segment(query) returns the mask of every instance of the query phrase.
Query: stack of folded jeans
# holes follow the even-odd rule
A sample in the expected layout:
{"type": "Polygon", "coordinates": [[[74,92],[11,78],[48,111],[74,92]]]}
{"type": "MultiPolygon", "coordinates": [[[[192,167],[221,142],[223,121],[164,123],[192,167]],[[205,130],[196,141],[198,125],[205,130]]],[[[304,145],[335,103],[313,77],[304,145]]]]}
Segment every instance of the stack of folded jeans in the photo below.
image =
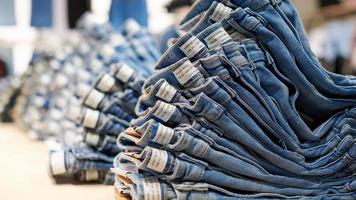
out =
{"type": "MultiPolygon", "coordinates": [[[[120,151],[116,144],[116,139],[119,133],[128,127],[131,119],[136,117],[134,110],[138,97],[140,96],[144,78],[150,76],[154,64],[160,55],[156,55],[158,49],[155,44],[151,35],[145,30],[137,26],[136,22],[128,21],[124,26],[130,25],[137,28],[129,33],[129,29],[123,27],[123,34],[112,32],[103,36],[96,37],[100,43],[96,47],[97,52],[94,55],[82,56],[82,58],[89,58],[90,62],[87,64],[91,66],[87,71],[92,70],[91,74],[87,80],[83,79],[75,84],[71,88],[75,90],[75,95],[79,98],[82,105],[64,103],[60,103],[63,109],[67,109],[65,120],[60,116],[55,123],[62,129],[60,134],[61,148],[52,150],[50,154],[50,171],[53,177],[60,179],[63,177],[74,177],[84,182],[100,182],[106,184],[110,184],[114,183],[113,174],[108,173],[112,165],[114,156],[118,154],[120,151]],[[135,41],[140,44],[134,46],[135,41]],[[66,122],[64,124],[57,121],[66,122]]],[[[84,71],[79,71],[77,76],[85,74],[84,71]]]]}
{"type": "Polygon", "coordinates": [[[114,157],[121,151],[116,144],[116,137],[129,126],[129,121],[133,118],[137,117],[134,111],[138,98],[141,94],[141,90],[143,83],[143,77],[134,69],[124,63],[113,64],[110,71],[99,76],[98,80],[94,81],[91,87],[82,98],[83,105],[81,119],[81,124],[84,129],[81,134],[83,137],[82,141],[90,150],[86,148],[85,153],[76,145],[71,148],[52,151],[50,160],[50,164],[52,175],[56,177],[71,176],[79,177],[83,181],[99,181],[107,184],[111,184],[115,181],[113,174],[107,173],[112,166],[114,157]],[[99,175],[104,174],[104,176],[99,175]]]}
{"type": "Polygon", "coordinates": [[[148,31],[138,26],[136,22],[129,20],[123,26],[121,32],[117,32],[107,23],[98,23],[92,14],[87,13],[79,20],[78,27],[79,31],[70,34],[68,38],[63,42],[60,48],[53,50],[43,49],[35,51],[33,58],[27,71],[22,77],[21,94],[15,110],[16,121],[29,132],[30,136],[35,139],[46,140],[50,150],[50,172],[57,182],[74,178],[84,182],[99,182],[111,185],[114,181],[112,173],[108,173],[113,164],[113,159],[120,151],[116,144],[116,136],[129,126],[129,121],[136,116],[134,111],[137,100],[140,95],[144,79],[152,74],[154,64],[159,57],[159,51],[152,36],[148,31]],[[98,115],[97,121],[92,120],[98,115]]]}
{"type": "Polygon", "coordinates": [[[156,71],[145,82],[135,110],[138,117],[132,120],[129,127],[118,136],[117,143],[119,148],[124,150],[115,157],[113,171],[115,175],[115,194],[117,198],[148,199],[344,199],[356,199],[356,167],[355,163],[356,153],[355,137],[356,131],[356,77],[337,75],[324,70],[311,51],[298,15],[290,0],[198,0],[181,24],[181,31],[185,32],[163,55],[155,65],[156,71]]]}

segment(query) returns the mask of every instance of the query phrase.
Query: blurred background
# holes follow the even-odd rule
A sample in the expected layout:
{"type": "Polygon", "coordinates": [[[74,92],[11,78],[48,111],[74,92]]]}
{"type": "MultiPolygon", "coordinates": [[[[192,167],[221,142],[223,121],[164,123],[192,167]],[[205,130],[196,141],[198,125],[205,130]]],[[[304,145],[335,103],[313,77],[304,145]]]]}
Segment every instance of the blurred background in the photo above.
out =
{"type": "MultiPolygon", "coordinates": [[[[46,43],[54,42],[58,37],[63,37],[74,28],[76,22],[81,15],[88,10],[92,10],[97,15],[99,19],[104,21],[109,20],[117,28],[126,18],[133,18],[143,26],[147,26],[150,32],[156,35],[157,40],[163,40],[171,34],[174,34],[174,26],[187,11],[194,0],[178,0],[174,1],[166,0],[79,0],[72,1],[67,0],[0,0],[0,76],[11,75],[11,74],[20,75],[25,71],[31,58],[33,49],[35,45],[40,45],[41,37],[43,34],[46,38],[46,43]],[[127,9],[120,5],[127,3],[127,9]]],[[[356,54],[355,46],[356,42],[355,30],[356,18],[356,0],[294,0],[295,4],[299,11],[307,32],[309,33],[311,45],[315,53],[329,70],[338,73],[351,74],[355,74],[356,64],[356,56],[351,56],[356,54]]]]}

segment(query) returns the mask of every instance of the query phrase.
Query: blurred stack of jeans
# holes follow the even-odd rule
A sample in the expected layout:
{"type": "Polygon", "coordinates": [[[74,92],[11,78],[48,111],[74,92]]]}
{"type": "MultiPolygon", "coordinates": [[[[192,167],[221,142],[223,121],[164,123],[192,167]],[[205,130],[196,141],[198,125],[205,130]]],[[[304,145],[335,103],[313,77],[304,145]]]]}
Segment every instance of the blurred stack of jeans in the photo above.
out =
{"type": "Polygon", "coordinates": [[[120,152],[116,144],[116,138],[118,134],[128,127],[130,119],[136,117],[134,110],[137,100],[140,95],[144,79],[152,74],[154,64],[160,55],[152,36],[135,22],[129,19],[124,25],[121,32],[117,32],[107,23],[97,23],[94,15],[87,13],[79,20],[78,27],[79,31],[73,33],[61,44],[61,48],[49,52],[43,51],[36,51],[28,70],[22,78],[21,96],[16,107],[16,118],[18,123],[28,130],[31,137],[37,139],[46,140],[50,150],[50,174],[58,181],[67,180],[74,177],[84,182],[101,182],[107,184],[113,184],[113,175],[108,172],[113,162],[113,158],[120,152]],[[98,117],[95,122],[93,117],[98,117]]]}
{"type": "MultiPolygon", "coordinates": [[[[153,41],[152,37],[139,26],[132,36],[128,34],[126,37],[116,33],[111,33],[107,41],[101,47],[94,63],[106,66],[99,75],[95,73],[95,79],[91,82],[83,82],[78,85],[76,93],[80,98],[83,106],[80,112],[74,107],[69,107],[68,117],[73,117],[79,112],[79,126],[85,129],[76,132],[81,132],[81,141],[87,148],[80,147],[76,142],[69,148],[63,148],[51,152],[50,165],[52,175],[56,177],[71,176],[80,177],[80,181],[98,181],[107,184],[113,184],[113,174],[107,173],[112,165],[114,156],[118,154],[120,151],[116,144],[116,136],[129,126],[129,121],[136,116],[134,110],[138,97],[140,96],[144,78],[150,75],[154,64],[159,56],[153,57],[158,50],[153,41]],[[136,41],[140,43],[137,47],[133,46],[133,36],[136,41]],[[144,53],[145,57],[140,57],[139,52],[144,53]],[[139,46],[141,50],[136,52],[139,46]]],[[[68,141],[68,135],[76,131],[69,131],[66,136],[68,141]]],[[[73,120],[78,121],[76,116],[73,120]]],[[[126,23],[134,23],[130,21],[126,23]]]]}
{"type": "Polygon", "coordinates": [[[119,148],[124,150],[115,158],[112,171],[115,175],[115,194],[117,198],[150,199],[355,199],[356,182],[355,169],[356,147],[355,143],[356,125],[356,77],[339,75],[328,72],[321,66],[311,51],[298,15],[290,0],[198,0],[183,21],[180,28],[183,33],[163,55],[155,66],[157,70],[146,81],[136,107],[138,118],[131,120],[131,126],[118,136],[117,143],[119,148]]]}

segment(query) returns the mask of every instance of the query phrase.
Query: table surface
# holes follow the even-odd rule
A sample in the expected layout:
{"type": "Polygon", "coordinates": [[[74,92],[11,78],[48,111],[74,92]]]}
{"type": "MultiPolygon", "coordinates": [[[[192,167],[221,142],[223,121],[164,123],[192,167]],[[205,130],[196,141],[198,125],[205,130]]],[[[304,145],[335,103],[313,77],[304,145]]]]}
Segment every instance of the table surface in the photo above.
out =
{"type": "Polygon", "coordinates": [[[48,153],[46,145],[42,142],[34,141],[30,140],[26,133],[11,124],[0,124],[0,199],[3,200],[60,200],[110,200],[114,199],[113,186],[109,186],[93,184],[89,185],[80,185],[66,184],[56,185],[48,174],[48,153]]]}

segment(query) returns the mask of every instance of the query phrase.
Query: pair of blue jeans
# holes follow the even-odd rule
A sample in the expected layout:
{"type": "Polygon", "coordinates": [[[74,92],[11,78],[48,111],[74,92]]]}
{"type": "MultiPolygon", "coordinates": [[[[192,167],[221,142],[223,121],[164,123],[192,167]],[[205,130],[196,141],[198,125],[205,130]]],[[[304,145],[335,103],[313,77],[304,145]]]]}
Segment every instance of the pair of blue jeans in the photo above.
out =
{"type": "MultiPolygon", "coordinates": [[[[313,123],[317,125],[324,119],[341,110],[355,105],[355,101],[339,98],[338,100],[337,96],[332,96],[328,97],[321,94],[309,80],[317,78],[317,76],[309,77],[307,78],[303,72],[298,67],[294,61],[289,49],[284,44],[278,36],[263,25],[261,21],[252,15],[249,14],[249,12],[242,9],[236,9],[226,20],[226,26],[229,26],[240,32],[257,38],[268,49],[278,66],[286,66],[284,67],[279,67],[280,71],[293,82],[300,92],[300,96],[297,100],[297,109],[304,114],[312,118],[317,122],[313,123]],[[278,56],[277,53],[277,48],[278,50],[278,56]]],[[[344,89],[350,91],[352,94],[352,86],[345,86],[344,89]]]]}

